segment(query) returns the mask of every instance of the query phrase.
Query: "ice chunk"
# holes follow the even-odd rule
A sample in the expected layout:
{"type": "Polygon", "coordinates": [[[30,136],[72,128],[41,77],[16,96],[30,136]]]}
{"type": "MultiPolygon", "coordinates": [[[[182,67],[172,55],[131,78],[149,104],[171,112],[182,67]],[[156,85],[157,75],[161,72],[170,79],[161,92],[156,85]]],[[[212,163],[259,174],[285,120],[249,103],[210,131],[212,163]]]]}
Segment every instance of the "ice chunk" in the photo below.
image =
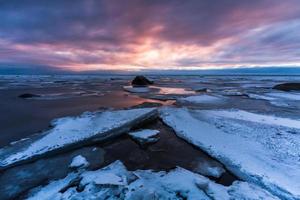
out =
{"type": "Polygon", "coordinates": [[[71,181],[77,178],[78,174],[74,173],[70,173],[68,176],[62,179],[55,181],[50,182],[50,183],[41,189],[37,188],[31,191],[32,194],[29,194],[30,198],[29,196],[28,200],[39,200],[43,199],[45,200],[60,199],[61,195],[60,191],[64,188],[68,186],[71,181]]]}
{"type": "Polygon", "coordinates": [[[79,155],[75,157],[74,157],[69,167],[72,168],[76,168],[85,167],[89,166],[89,163],[86,159],[86,158],[80,155],[79,155]]]}
{"type": "Polygon", "coordinates": [[[295,100],[299,101],[300,99],[300,93],[284,92],[270,92],[272,93],[268,93],[265,95],[270,96],[276,98],[290,100],[295,100]]]}
{"type": "Polygon", "coordinates": [[[264,100],[272,101],[277,99],[276,98],[260,94],[255,94],[249,93],[248,96],[253,99],[264,100]]]}
{"type": "Polygon", "coordinates": [[[126,91],[134,93],[147,93],[151,91],[149,87],[145,86],[146,87],[137,87],[129,86],[125,86],[122,88],[126,91]]]}
{"type": "Polygon", "coordinates": [[[300,149],[300,130],[298,129],[300,124],[298,120],[261,115],[242,111],[204,111],[190,110],[182,108],[166,108],[161,110],[161,116],[164,122],[174,129],[178,136],[197,146],[222,163],[233,173],[242,179],[256,184],[267,189],[270,192],[284,199],[300,199],[300,163],[299,159],[300,149]]]}
{"type": "Polygon", "coordinates": [[[81,174],[77,174],[76,180],[81,180],[79,185],[69,183],[75,178],[69,176],[60,180],[52,182],[48,185],[41,188],[37,188],[32,191],[29,196],[30,200],[41,199],[51,200],[54,199],[119,199],[129,200],[152,199],[171,199],[178,200],[182,199],[197,200],[222,199],[226,200],[233,199],[240,199],[259,200],[264,199],[279,200],[268,192],[257,186],[239,181],[236,182],[231,186],[226,187],[218,184],[205,177],[182,168],[178,167],[168,172],[163,171],[157,172],[149,170],[144,170],[128,171],[120,161],[117,161],[104,168],[94,171],[86,171],[81,174]],[[134,176],[134,179],[130,178],[134,176]]]}
{"type": "Polygon", "coordinates": [[[210,95],[202,94],[204,95],[192,96],[181,98],[180,97],[179,101],[184,102],[188,102],[198,104],[213,104],[224,103],[224,99],[220,97],[210,95]]]}
{"type": "Polygon", "coordinates": [[[293,119],[278,117],[270,115],[263,115],[249,112],[241,110],[222,110],[218,111],[207,111],[205,112],[214,116],[230,118],[238,120],[242,120],[247,121],[260,123],[277,126],[283,126],[291,128],[296,128],[300,129],[300,120],[296,119],[293,119]]]}
{"type": "Polygon", "coordinates": [[[218,178],[226,171],[221,167],[223,166],[212,165],[207,162],[200,162],[202,163],[198,163],[197,167],[193,170],[195,171],[200,173],[200,174],[213,177],[218,178]]]}
{"type": "Polygon", "coordinates": [[[53,128],[45,132],[29,142],[25,140],[24,144],[17,143],[18,147],[10,146],[0,150],[0,168],[5,168],[15,164],[25,162],[29,160],[44,156],[52,153],[56,153],[64,150],[77,147],[83,144],[92,143],[117,136],[130,130],[132,126],[135,126],[144,121],[156,118],[157,112],[155,108],[141,108],[139,109],[123,110],[89,113],[85,113],[77,117],[67,117],[58,119],[53,122],[53,128]]]}
{"type": "Polygon", "coordinates": [[[135,140],[142,144],[151,143],[158,141],[159,138],[155,137],[156,136],[160,133],[159,132],[158,130],[146,129],[142,129],[144,130],[141,130],[133,132],[129,132],[128,134],[135,140]]]}

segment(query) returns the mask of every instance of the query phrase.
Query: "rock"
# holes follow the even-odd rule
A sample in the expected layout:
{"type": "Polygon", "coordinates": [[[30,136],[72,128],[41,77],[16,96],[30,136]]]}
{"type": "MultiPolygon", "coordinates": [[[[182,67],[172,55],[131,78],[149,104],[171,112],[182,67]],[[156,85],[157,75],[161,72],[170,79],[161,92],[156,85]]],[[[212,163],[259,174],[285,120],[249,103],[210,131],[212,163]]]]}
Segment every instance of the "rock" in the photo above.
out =
{"type": "Polygon", "coordinates": [[[39,97],[42,95],[33,94],[29,93],[25,93],[20,95],[17,97],[25,99],[30,98],[39,97]]]}
{"type": "Polygon", "coordinates": [[[153,81],[148,80],[146,77],[142,76],[137,76],[132,80],[131,84],[135,86],[144,86],[153,84],[153,81]]]}
{"type": "Polygon", "coordinates": [[[299,90],[300,90],[300,83],[282,83],[284,84],[279,84],[274,86],[273,89],[284,91],[299,90]]]}
{"type": "Polygon", "coordinates": [[[211,90],[207,88],[199,88],[195,89],[195,92],[211,92],[211,90]]]}

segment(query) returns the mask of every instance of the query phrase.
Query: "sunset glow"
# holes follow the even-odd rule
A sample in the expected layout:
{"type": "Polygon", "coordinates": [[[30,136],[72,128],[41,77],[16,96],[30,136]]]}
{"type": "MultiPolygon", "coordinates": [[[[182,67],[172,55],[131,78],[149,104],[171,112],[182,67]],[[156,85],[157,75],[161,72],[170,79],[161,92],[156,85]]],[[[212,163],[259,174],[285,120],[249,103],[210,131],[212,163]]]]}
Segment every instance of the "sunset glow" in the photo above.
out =
{"type": "Polygon", "coordinates": [[[134,0],[126,1],[98,1],[89,0],[85,1],[53,1],[43,4],[39,1],[29,1],[25,4],[15,1],[5,1],[0,4],[1,11],[0,18],[1,23],[0,34],[0,66],[11,65],[43,66],[51,68],[75,71],[104,70],[147,70],[228,68],[232,67],[263,66],[299,66],[300,60],[300,3],[296,0],[279,1],[281,0],[241,1],[236,0],[227,1],[222,4],[217,1],[140,1],[134,0]]]}

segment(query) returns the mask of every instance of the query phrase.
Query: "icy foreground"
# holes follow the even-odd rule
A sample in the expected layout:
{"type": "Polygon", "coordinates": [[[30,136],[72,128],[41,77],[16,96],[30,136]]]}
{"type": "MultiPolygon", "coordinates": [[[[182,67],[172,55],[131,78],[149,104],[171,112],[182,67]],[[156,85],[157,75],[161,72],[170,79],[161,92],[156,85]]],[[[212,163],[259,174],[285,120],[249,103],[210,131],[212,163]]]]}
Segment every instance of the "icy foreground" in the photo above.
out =
{"type": "Polygon", "coordinates": [[[115,111],[110,111],[90,113],[85,113],[77,117],[66,117],[55,120],[52,124],[53,128],[45,132],[39,137],[24,141],[8,147],[0,149],[0,169],[6,168],[10,166],[40,157],[67,149],[74,148],[82,145],[99,141],[117,136],[128,131],[133,127],[145,121],[156,117],[157,113],[156,109],[152,108],[144,108],[140,109],[123,110],[115,111]]]}
{"type": "Polygon", "coordinates": [[[165,108],[161,110],[161,116],[164,122],[174,129],[178,136],[197,146],[224,164],[230,171],[243,180],[254,183],[264,188],[283,199],[300,199],[300,133],[300,121],[292,119],[282,118],[257,114],[239,110],[190,110],[183,108],[165,108]]]}
{"type": "Polygon", "coordinates": [[[180,97],[179,101],[184,102],[186,102],[198,104],[218,104],[223,103],[225,102],[224,98],[223,98],[216,96],[209,95],[203,94],[204,95],[192,96],[181,98],[180,97]]]}
{"type": "Polygon", "coordinates": [[[142,144],[157,142],[159,139],[158,137],[154,137],[156,136],[160,133],[159,132],[158,130],[146,129],[144,129],[142,130],[127,133],[135,140],[142,144]]]}
{"type": "Polygon", "coordinates": [[[116,161],[105,168],[94,171],[82,171],[75,173],[70,173],[66,178],[54,181],[42,188],[35,188],[27,198],[31,200],[37,200],[42,199],[46,200],[93,199],[115,199],[138,200],[142,199],[147,200],[160,199],[181,199],[198,200],[221,199],[219,200],[240,199],[256,200],[265,199],[279,199],[268,192],[254,185],[245,182],[237,181],[227,187],[217,184],[205,177],[194,173],[179,167],[168,172],[161,171],[159,172],[154,172],[150,170],[146,170],[128,171],[120,161],[116,161]]]}

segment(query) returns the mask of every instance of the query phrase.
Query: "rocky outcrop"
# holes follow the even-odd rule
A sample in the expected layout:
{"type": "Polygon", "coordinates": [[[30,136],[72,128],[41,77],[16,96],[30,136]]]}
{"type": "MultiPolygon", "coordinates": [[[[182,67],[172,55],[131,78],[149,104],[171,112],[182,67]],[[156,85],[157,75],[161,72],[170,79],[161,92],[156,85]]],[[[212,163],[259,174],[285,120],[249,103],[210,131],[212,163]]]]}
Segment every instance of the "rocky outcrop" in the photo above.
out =
{"type": "Polygon", "coordinates": [[[282,83],[284,84],[279,84],[274,86],[273,89],[284,91],[289,91],[296,90],[300,91],[300,83],[282,83]]]}
{"type": "Polygon", "coordinates": [[[137,76],[132,80],[131,84],[134,86],[145,86],[150,85],[154,83],[155,82],[151,81],[145,77],[143,76],[137,76]]]}
{"type": "Polygon", "coordinates": [[[25,99],[37,97],[40,97],[40,95],[28,93],[25,93],[20,95],[17,97],[25,99]]]}

